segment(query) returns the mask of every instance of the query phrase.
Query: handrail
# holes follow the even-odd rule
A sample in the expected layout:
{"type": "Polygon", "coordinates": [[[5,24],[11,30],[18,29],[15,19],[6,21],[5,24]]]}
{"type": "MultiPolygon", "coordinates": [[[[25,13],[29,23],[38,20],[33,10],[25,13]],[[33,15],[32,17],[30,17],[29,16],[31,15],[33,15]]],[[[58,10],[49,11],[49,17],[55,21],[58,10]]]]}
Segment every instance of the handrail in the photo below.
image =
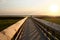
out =
{"type": "Polygon", "coordinates": [[[18,30],[22,25],[28,17],[25,17],[25,18],[12,25],[0,32],[0,40],[11,40],[18,30]]]}
{"type": "Polygon", "coordinates": [[[58,31],[60,31],[60,25],[59,25],[55,23],[49,22],[45,20],[36,18],[33,18],[40,22],[54,29],[58,31]]]}
{"type": "Polygon", "coordinates": [[[44,29],[45,32],[47,33],[48,30],[48,34],[50,34],[52,36],[52,35],[58,38],[58,39],[60,39],[59,35],[60,36],[60,31],[59,30],[55,30],[54,28],[51,28],[51,26],[46,25],[46,24],[42,23],[43,20],[41,22],[40,19],[36,18],[35,19],[33,18],[33,19],[42,25],[43,27],[40,28],[44,29]],[[45,31],[45,28],[47,31],[45,31]],[[49,32],[51,32],[49,33],[49,32]],[[51,33],[51,34],[50,33],[51,33]]]}
{"type": "MultiPolygon", "coordinates": [[[[21,39],[22,35],[24,31],[24,27],[22,26],[21,26],[16,33],[11,40],[16,40],[21,39]]],[[[24,23],[23,22],[23,24],[24,24],[24,23]]]]}

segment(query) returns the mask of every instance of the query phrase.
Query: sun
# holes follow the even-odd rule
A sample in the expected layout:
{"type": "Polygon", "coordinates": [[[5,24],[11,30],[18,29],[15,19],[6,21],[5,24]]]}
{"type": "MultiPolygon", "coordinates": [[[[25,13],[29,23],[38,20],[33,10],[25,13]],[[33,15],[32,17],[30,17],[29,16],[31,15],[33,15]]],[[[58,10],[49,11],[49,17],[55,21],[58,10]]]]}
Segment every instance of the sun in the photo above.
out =
{"type": "Polygon", "coordinates": [[[58,16],[58,13],[59,9],[58,5],[54,4],[52,5],[50,5],[49,8],[49,13],[47,13],[51,16],[58,16]]]}
{"type": "Polygon", "coordinates": [[[56,4],[52,5],[49,7],[49,10],[52,12],[57,12],[58,10],[58,5],[54,5],[56,4]]]}

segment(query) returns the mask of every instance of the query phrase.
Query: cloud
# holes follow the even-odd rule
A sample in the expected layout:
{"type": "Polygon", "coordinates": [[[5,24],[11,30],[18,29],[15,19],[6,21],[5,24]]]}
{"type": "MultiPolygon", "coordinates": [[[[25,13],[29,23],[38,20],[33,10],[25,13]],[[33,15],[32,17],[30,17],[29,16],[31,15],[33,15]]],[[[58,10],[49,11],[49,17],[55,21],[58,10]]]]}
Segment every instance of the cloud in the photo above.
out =
{"type": "Polygon", "coordinates": [[[0,0],[0,4],[3,4],[7,2],[7,0],[0,0]]]}

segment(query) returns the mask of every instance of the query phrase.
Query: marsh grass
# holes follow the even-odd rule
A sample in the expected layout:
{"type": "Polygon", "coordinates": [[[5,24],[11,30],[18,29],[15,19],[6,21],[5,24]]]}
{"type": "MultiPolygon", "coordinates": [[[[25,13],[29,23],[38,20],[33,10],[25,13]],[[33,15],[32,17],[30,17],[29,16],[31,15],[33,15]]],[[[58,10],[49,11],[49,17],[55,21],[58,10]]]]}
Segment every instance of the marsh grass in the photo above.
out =
{"type": "Polygon", "coordinates": [[[56,23],[60,25],[60,18],[43,18],[43,19],[51,22],[56,23]]]}
{"type": "Polygon", "coordinates": [[[6,18],[7,17],[3,18],[0,18],[0,31],[1,31],[13,24],[22,19],[24,18],[22,17],[17,17],[19,18],[13,17],[15,18],[10,17],[6,18]]]}

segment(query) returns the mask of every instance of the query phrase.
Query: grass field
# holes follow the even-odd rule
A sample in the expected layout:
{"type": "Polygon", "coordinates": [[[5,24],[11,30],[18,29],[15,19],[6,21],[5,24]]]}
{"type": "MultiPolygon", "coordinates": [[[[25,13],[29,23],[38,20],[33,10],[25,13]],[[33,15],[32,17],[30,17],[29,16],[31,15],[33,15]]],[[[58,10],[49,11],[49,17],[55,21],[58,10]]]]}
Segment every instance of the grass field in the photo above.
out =
{"type": "Polygon", "coordinates": [[[60,17],[37,17],[37,18],[46,20],[51,22],[56,23],[60,25],[60,17]]]}
{"type": "Polygon", "coordinates": [[[15,23],[24,17],[17,17],[19,18],[15,17],[0,17],[0,31],[1,31],[11,25],[15,23]]]}
{"type": "Polygon", "coordinates": [[[51,22],[53,22],[59,24],[60,24],[60,18],[45,18],[43,19],[51,22]]]}

